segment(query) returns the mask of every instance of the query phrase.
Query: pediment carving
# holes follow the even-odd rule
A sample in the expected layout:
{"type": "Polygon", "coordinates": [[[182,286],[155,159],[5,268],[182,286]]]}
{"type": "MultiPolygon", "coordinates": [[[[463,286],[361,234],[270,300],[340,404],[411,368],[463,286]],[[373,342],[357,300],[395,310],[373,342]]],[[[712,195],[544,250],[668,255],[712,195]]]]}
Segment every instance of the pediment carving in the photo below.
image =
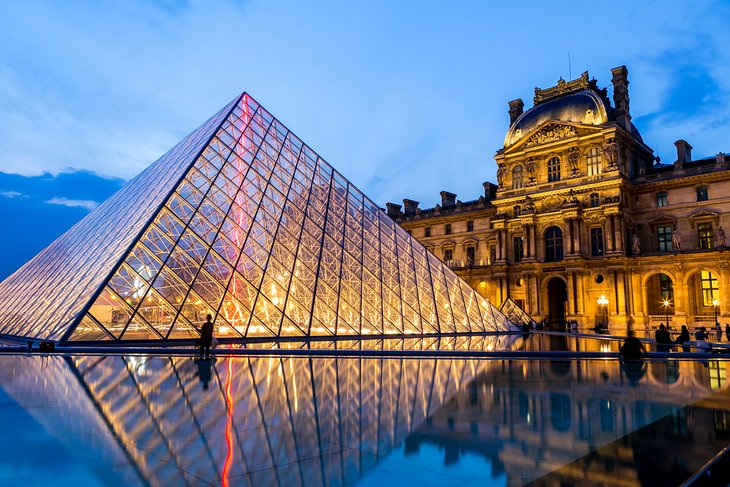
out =
{"type": "Polygon", "coordinates": [[[595,132],[571,125],[567,125],[554,123],[549,123],[540,128],[533,134],[528,137],[524,143],[524,147],[529,147],[543,144],[555,141],[593,133],[595,132]]]}

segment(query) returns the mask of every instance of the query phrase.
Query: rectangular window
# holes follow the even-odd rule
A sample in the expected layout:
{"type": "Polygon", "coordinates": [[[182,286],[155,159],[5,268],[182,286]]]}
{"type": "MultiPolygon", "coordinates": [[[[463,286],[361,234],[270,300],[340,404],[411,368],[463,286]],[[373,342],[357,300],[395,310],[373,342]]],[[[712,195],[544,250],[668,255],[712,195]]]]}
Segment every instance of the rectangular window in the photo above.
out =
{"type": "Polygon", "coordinates": [[[713,227],[712,223],[701,223],[697,225],[698,233],[699,249],[704,250],[711,250],[714,246],[714,236],[713,227]]]}
{"type": "Polygon", "coordinates": [[[446,235],[450,235],[452,233],[452,229],[451,224],[445,224],[445,233],[446,235]]]}
{"type": "Polygon", "coordinates": [[[467,220],[467,232],[472,232],[474,229],[474,224],[473,220],[469,220],[468,222],[467,220]]]}
{"type": "Polygon", "coordinates": [[[443,260],[448,263],[452,261],[453,259],[453,249],[451,248],[447,248],[445,249],[444,250],[444,258],[443,260]]]}
{"type": "Polygon", "coordinates": [[[707,201],[708,199],[708,187],[704,185],[702,186],[697,187],[697,201],[707,201]]]}
{"type": "Polygon", "coordinates": [[[663,274],[659,274],[660,290],[660,294],[662,301],[666,300],[667,301],[672,302],[674,298],[673,293],[673,286],[671,278],[665,274],[661,273],[663,274]]]}
{"type": "Polygon", "coordinates": [[[425,227],[424,232],[424,237],[431,237],[431,227],[425,227]]]}
{"type": "Polygon", "coordinates": [[[595,227],[590,229],[591,246],[591,250],[592,256],[600,256],[604,255],[603,231],[602,227],[595,227]]]}
{"type": "Polygon", "coordinates": [[[657,199],[657,207],[663,207],[668,205],[667,191],[661,191],[656,194],[657,199]]]}
{"type": "Polygon", "coordinates": [[[475,265],[475,247],[471,246],[465,248],[466,249],[467,265],[471,267],[475,265]]]}
{"type": "Polygon", "coordinates": [[[588,176],[592,176],[601,174],[601,154],[599,148],[594,147],[586,154],[587,172],[588,176]]]}
{"type": "Polygon", "coordinates": [[[672,251],[672,226],[662,226],[657,228],[658,242],[658,248],[659,252],[668,252],[672,251]]]}
{"type": "Polygon", "coordinates": [[[598,193],[592,193],[590,196],[590,206],[593,207],[598,207],[600,204],[600,197],[598,193]]]}
{"type": "Polygon", "coordinates": [[[552,157],[548,162],[548,182],[554,182],[560,180],[560,159],[556,157],[552,157]]]}
{"type": "Polygon", "coordinates": [[[719,301],[719,290],[716,277],[710,271],[700,271],[703,306],[708,307],[713,306],[713,301],[719,301]]]}
{"type": "Polygon", "coordinates": [[[514,261],[519,262],[523,259],[524,246],[524,242],[523,237],[519,236],[520,237],[514,237],[513,241],[514,261]]]}

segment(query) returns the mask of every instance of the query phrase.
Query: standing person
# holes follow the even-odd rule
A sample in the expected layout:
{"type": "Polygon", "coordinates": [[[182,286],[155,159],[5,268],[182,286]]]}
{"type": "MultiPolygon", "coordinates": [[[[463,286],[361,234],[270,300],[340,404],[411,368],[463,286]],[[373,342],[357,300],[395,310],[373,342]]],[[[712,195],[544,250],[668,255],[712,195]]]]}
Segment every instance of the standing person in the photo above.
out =
{"type": "Polygon", "coordinates": [[[214,328],[212,320],[212,317],[209,313],[206,317],[206,321],[203,325],[201,329],[200,346],[200,353],[201,357],[206,356],[210,356],[210,352],[213,336],[213,330],[214,328]]]}
{"type": "Polygon", "coordinates": [[[682,346],[683,351],[689,351],[689,346],[685,345],[686,343],[690,341],[690,334],[688,329],[686,325],[682,325],[680,333],[675,341],[675,344],[683,345],[682,346]]]}
{"type": "Polygon", "coordinates": [[[718,322],[717,321],[715,326],[716,330],[716,340],[717,342],[721,342],[722,338],[722,332],[723,332],[721,324],[718,322]]]}
{"type": "Polygon", "coordinates": [[[655,333],[656,347],[657,351],[662,352],[666,352],[670,350],[672,343],[669,332],[665,328],[663,322],[655,333]]]}

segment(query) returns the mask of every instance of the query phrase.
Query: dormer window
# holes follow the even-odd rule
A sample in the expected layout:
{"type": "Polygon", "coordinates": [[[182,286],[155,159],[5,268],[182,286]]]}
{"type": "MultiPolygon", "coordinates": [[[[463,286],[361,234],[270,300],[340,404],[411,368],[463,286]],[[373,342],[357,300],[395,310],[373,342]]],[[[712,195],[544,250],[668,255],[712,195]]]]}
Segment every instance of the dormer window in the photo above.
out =
{"type": "Polygon", "coordinates": [[[696,192],[697,190],[697,201],[707,201],[708,199],[708,186],[705,185],[697,187],[696,192]]]}

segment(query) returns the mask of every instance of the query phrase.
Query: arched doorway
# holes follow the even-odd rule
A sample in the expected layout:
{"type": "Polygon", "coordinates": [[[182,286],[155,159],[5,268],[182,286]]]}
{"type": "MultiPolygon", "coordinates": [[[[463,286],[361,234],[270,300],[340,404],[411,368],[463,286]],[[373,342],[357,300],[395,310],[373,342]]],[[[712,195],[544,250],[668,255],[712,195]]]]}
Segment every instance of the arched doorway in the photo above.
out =
{"type": "Polygon", "coordinates": [[[675,313],[674,284],[670,276],[664,273],[653,274],[647,281],[645,286],[646,292],[646,301],[648,314],[653,317],[654,325],[658,319],[663,323],[672,325],[675,313]]]}
{"type": "Polygon", "coordinates": [[[688,281],[689,287],[689,308],[695,322],[714,325],[716,317],[721,314],[720,303],[720,299],[719,280],[716,274],[708,270],[701,270],[692,274],[688,281]]]}
{"type": "Polygon", "coordinates": [[[565,318],[567,294],[567,287],[565,281],[558,277],[553,277],[548,282],[547,290],[548,306],[548,320],[550,324],[554,326],[557,325],[561,326],[564,324],[565,318]]]}

